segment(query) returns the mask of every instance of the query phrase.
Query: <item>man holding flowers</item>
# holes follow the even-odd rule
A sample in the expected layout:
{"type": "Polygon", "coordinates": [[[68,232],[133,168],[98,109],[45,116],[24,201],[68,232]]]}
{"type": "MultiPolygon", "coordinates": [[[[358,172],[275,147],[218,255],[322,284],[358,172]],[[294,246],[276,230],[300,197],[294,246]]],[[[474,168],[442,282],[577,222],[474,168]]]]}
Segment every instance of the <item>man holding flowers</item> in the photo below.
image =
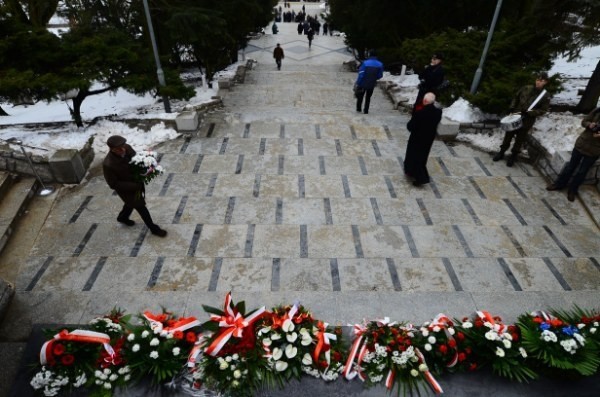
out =
{"type": "Polygon", "coordinates": [[[145,186],[143,182],[136,179],[129,161],[137,154],[130,145],[126,144],[126,139],[118,135],[113,135],[106,140],[110,151],[105,158],[103,164],[103,170],[105,179],[107,183],[118,195],[124,203],[123,207],[116,220],[128,226],[132,226],[136,223],[129,218],[134,209],[138,212],[140,216],[152,234],[162,237],[166,236],[167,232],[154,223],[145,202],[145,186]]]}

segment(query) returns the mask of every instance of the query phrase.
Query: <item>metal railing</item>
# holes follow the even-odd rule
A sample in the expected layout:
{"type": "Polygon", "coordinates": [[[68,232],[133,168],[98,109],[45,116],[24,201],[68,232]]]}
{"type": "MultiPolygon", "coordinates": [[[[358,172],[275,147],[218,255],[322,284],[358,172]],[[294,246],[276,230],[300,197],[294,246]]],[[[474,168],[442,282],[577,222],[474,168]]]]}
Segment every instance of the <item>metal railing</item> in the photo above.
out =
{"type": "Polygon", "coordinates": [[[24,144],[19,138],[13,137],[6,140],[0,138],[0,141],[4,141],[10,145],[18,145],[27,160],[30,167],[38,182],[40,183],[41,187],[37,193],[40,196],[47,196],[55,192],[55,188],[52,186],[46,186],[43,182],[37,171],[36,171],[32,161],[29,155],[25,150],[25,146],[31,149],[35,149],[47,151],[47,149],[31,146],[24,144]]]}

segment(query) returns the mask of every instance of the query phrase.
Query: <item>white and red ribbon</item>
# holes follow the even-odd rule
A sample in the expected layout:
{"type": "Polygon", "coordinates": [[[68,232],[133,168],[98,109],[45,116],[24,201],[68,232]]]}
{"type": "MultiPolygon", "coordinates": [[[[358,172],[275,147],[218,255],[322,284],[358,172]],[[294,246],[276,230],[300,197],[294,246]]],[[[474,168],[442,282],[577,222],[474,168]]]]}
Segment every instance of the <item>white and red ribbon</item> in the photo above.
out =
{"type": "MultiPolygon", "coordinates": [[[[443,390],[440,385],[428,369],[427,370],[423,372],[425,378],[428,383],[436,394],[442,394],[443,390]]],[[[425,359],[423,355],[418,348],[415,348],[414,350],[419,360],[419,363],[427,365],[425,359]]]]}
{"type": "Polygon", "coordinates": [[[150,323],[150,327],[155,333],[166,332],[171,334],[177,331],[184,331],[188,329],[192,328],[201,324],[195,317],[181,318],[177,320],[170,326],[164,326],[163,321],[164,315],[156,315],[146,310],[143,314],[144,318],[150,323]]]}
{"type": "Polygon", "coordinates": [[[325,356],[328,368],[330,364],[330,352],[331,340],[337,340],[337,336],[331,333],[326,332],[328,324],[318,321],[317,326],[318,331],[316,332],[317,344],[313,353],[313,358],[315,363],[318,363],[318,358],[320,354],[323,349],[325,350],[325,356]]]}
{"type": "Polygon", "coordinates": [[[203,343],[208,338],[203,334],[198,334],[197,339],[195,343],[188,356],[187,365],[188,368],[194,368],[202,354],[203,343]]]}
{"type": "Polygon", "coordinates": [[[360,370],[360,365],[366,352],[366,345],[363,344],[364,334],[367,328],[359,324],[354,324],[353,330],[355,337],[352,345],[344,368],[342,373],[346,379],[350,380],[358,375],[360,379],[364,381],[365,377],[360,370]]]}
{"type": "MultiPolygon", "coordinates": [[[[455,341],[454,336],[448,331],[448,327],[452,327],[452,322],[444,313],[439,313],[432,321],[429,327],[431,329],[436,326],[437,326],[444,330],[447,337],[447,340],[451,340],[455,341]]],[[[458,351],[456,346],[453,348],[454,352],[452,359],[445,365],[449,368],[452,368],[457,364],[458,360],[458,351]]]]}
{"type": "Polygon", "coordinates": [[[490,313],[486,311],[476,311],[477,315],[485,322],[489,322],[494,328],[494,330],[501,334],[503,333],[506,327],[504,324],[497,324],[490,313]]]}
{"type": "Polygon", "coordinates": [[[264,306],[245,318],[238,312],[236,313],[231,306],[232,299],[231,297],[231,293],[228,293],[225,299],[224,311],[224,315],[220,316],[215,315],[211,315],[211,320],[218,322],[222,329],[216,339],[206,348],[204,352],[212,356],[216,356],[218,353],[232,336],[239,338],[243,337],[243,329],[255,322],[265,311],[265,307],[264,306]]]}
{"type": "Polygon", "coordinates": [[[45,365],[54,357],[53,348],[54,344],[59,341],[69,341],[85,343],[95,343],[102,344],[107,353],[113,358],[115,354],[114,350],[110,344],[110,338],[107,334],[93,331],[77,329],[71,332],[65,329],[56,334],[52,339],[45,342],[42,347],[40,353],[40,361],[41,365],[45,365]]]}

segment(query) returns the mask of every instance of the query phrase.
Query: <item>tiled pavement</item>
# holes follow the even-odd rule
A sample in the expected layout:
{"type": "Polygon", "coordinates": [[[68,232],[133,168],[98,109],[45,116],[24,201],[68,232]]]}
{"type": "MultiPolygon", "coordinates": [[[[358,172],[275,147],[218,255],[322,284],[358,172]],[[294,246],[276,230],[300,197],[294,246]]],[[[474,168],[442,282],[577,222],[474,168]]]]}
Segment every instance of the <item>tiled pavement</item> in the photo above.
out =
{"type": "Polygon", "coordinates": [[[555,307],[597,307],[600,284],[600,233],[580,202],[569,203],[563,195],[544,191],[546,180],[530,165],[521,163],[512,168],[491,161],[490,155],[459,143],[435,142],[428,165],[433,183],[415,189],[401,172],[408,133],[405,126],[409,115],[395,110],[382,91],[375,91],[369,116],[355,112],[351,88],[355,75],[341,67],[350,57],[340,38],[317,36],[310,51],[304,36],[297,36],[294,24],[279,24],[281,34],[252,41],[245,55],[259,62],[247,75],[245,83],[224,94],[224,108],[206,115],[197,133],[157,146],[166,174],[149,185],[147,199],[152,216],[170,233],[163,240],[148,233],[135,213],[136,226],[126,227],[114,221],[122,203],[104,183],[99,167],[92,170],[86,184],[61,189],[56,198],[36,199],[49,208],[33,240],[22,243],[26,250],[11,269],[0,266],[0,270],[16,283],[17,293],[5,321],[0,326],[1,340],[25,340],[33,323],[82,323],[117,306],[132,312],[143,309],[157,310],[161,307],[205,319],[201,304],[220,305],[226,291],[233,291],[234,300],[246,300],[248,308],[301,300],[315,315],[331,323],[346,324],[385,315],[397,320],[424,321],[441,312],[454,316],[465,315],[484,308],[510,320],[528,310],[555,307]],[[287,51],[281,71],[277,71],[270,52],[277,41],[287,51]]]}

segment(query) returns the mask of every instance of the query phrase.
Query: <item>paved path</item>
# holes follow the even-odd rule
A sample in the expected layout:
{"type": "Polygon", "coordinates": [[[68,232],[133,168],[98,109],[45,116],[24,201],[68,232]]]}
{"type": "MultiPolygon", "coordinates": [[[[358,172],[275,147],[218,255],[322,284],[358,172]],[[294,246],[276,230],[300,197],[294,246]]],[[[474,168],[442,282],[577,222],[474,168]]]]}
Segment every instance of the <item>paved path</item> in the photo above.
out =
{"type": "Polygon", "coordinates": [[[160,310],[161,305],[176,312],[205,318],[201,304],[220,305],[226,292],[232,290],[234,300],[246,300],[248,308],[301,300],[316,316],[332,323],[344,324],[386,315],[398,320],[425,321],[440,312],[453,316],[466,315],[483,308],[511,320],[524,311],[555,307],[597,307],[600,284],[600,232],[580,202],[569,203],[563,195],[545,192],[545,180],[533,167],[519,162],[513,169],[491,161],[490,155],[461,144],[435,142],[429,162],[432,184],[415,189],[404,176],[401,168],[407,140],[407,114],[395,110],[381,90],[374,93],[369,116],[355,112],[351,88],[355,76],[341,65],[352,57],[339,37],[316,36],[310,51],[305,36],[296,35],[296,24],[279,23],[280,33],[252,41],[244,56],[259,61],[243,83],[224,95],[225,108],[206,115],[198,134],[168,142],[157,148],[168,174],[149,185],[147,201],[155,220],[170,233],[164,240],[149,234],[135,214],[136,226],[125,227],[114,220],[122,203],[106,185],[98,167],[91,170],[87,183],[65,188],[51,198],[38,198],[0,264],[0,276],[16,283],[17,293],[5,321],[0,326],[1,341],[25,341],[33,323],[84,323],[116,306],[135,312],[143,309],[160,310]],[[278,41],[287,53],[281,71],[277,71],[271,52],[278,41]]]}

